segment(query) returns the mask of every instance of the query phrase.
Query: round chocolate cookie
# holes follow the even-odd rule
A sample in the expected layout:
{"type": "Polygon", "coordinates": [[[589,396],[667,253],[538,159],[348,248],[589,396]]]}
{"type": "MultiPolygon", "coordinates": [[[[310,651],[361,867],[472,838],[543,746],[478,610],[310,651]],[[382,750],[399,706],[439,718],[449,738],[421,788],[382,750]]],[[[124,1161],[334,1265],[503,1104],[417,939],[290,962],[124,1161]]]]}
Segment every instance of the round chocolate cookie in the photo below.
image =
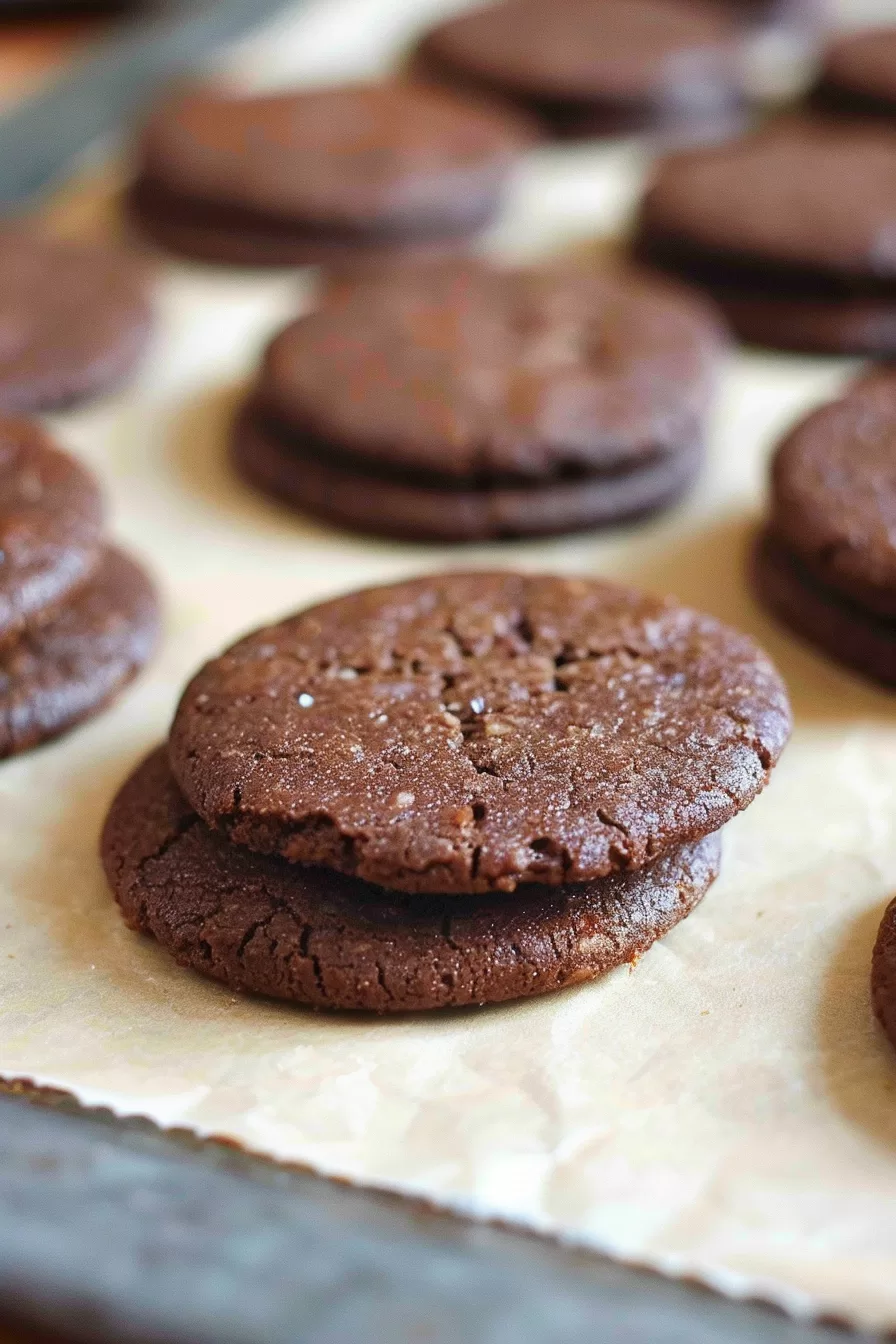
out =
{"type": "Polygon", "coordinates": [[[177,788],[163,747],[138,768],[114,800],[102,837],[102,856],[109,882],[130,927],[153,935],[180,963],[240,991],[252,991],[318,1008],[401,1012],[499,1002],[546,993],[592,978],[636,959],[694,908],[718,873],[721,840],[715,835],[673,851],[650,868],[569,887],[533,887],[517,897],[404,897],[321,868],[307,869],[233,846],[198,819],[177,788]]]}
{"type": "Polygon", "coordinates": [[[151,332],[151,314],[145,294],[142,274],[134,259],[105,247],[40,238],[7,229],[0,236],[0,410],[7,412],[35,411],[59,408],[113,390],[133,371],[151,332]]]}
{"type": "Polygon", "coordinates": [[[511,271],[469,262],[427,267],[394,267],[332,290],[319,309],[287,327],[267,348],[256,395],[279,423],[371,467],[404,469],[448,481],[505,484],[629,466],[702,443],[706,418],[726,345],[715,311],[685,289],[630,272],[562,265],[511,271]]]}
{"type": "Polygon", "coordinates": [[[103,508],[99,486],[90,472],[71,456],[55,447],[40,427],[26,420],[0,418],[0,644],[59,603],[89,577],[100,555],[103,508]]]}
{"type": "Polygon", "coordinates": [[[802,298],[829,297],[826,291],[812,295],[811,281],[844,283],[843,292],[830,297],[853,298],[848,285],[857,281],[876,285],[896,278],[896,127],[869,123],[853,124],[798,115],[777,119],[749,135],[726,144],[669,156],[661,163],[642,206],[638,228],[640,254],[720,288],[742,275],[747,298],[756,279],[767,288],[778,267],[782,297],[788,296],[788,284],[799,280],[802,298]]]}
{"type": "Polygon", "coordinates": [[[520,883],[578,883],[641,866],[720,827],[759,793],[790,732],[787,692],[771,663],[747,637],[687,608],[604,581],[487,572],[439,575],[344,596],[250,635],[199,671],[181,700],[171,732],[171,759],[178,783],[203,819],[239,844],[343,872],[392,889],[448,893],[514,889],[520,883]]]}
{"type": "Polygon", "coordinates": [[[60,734],[99,711],[145,665],[157,641],[159,622],[157,599],[146,575],[133,561],[114,548],[106,548],[94,576],[53,618],[0,648],[0,758],[18,753],[60,734]]]}
{"type": "Polygon", "coordinates": [[[385,473],[374,474],[328,451],[327,446],[297,441],[249,405],[237,416],[231,444],[231,458],[240,476],[262,491],[302,510],[352,530],[402,540],[456,543],[558,534],[627,522],[670,506],[694,483],[704,457],[699,444],[624,469],[538,483],[470,488],[458,484],[428,483],[385,473]]]}
{"type": "Polygon", "coordinates": [[[173,239],[181,251],[197,250],[216,259],[288,264],[318,259],[332,247],[401,245],[467,235],[487,221],[497,208],[507,174],[534,137],[529,125],[506,110],[421,85],[396,82],[339,86],[249,97],[208,89],[187,92],[162,103],[144,131],[140,147],[140,175],[131,203],[158,240],[173,239]]]}
{"type": "Polygon", "coordinates": [[[754,550],[752,566],[753,583],[759,599],[791,630],[835,660],[871,679],[890,685],[896,684],[896,625],[890,620],[875,617],[818,582],[814,575],[770,532],[765,531],[754,550]]]}
{"type": "Polygon", "coordinates": [[[771,530],[818,581],[871,613],[896,618],[896,402],[854,394],[814,411],[793,429],[777,449],[771,469],[771,530]]]}
{"type": "Polygon", "coordinates": [[[825,54],[821,74],[813,96],[818,105],[840,113],[896,116],[896,26],[865,28],[841,34],[831,42],[825,54]]]}
{"type": "Polygon", "coordinates": [[[555,132],[576,134],[692,123],[727,126],[741,109],[743,81],[743,37],[722,6],[695,0],[506,0],[449,18],[424,37],[416,52],[415,67],[437,78],[494,91],[528,107],[541,116],[555,132]]]}
{"type": "Polygon", "coordinates": [[[896,900],[888,906],[883,919],[873,953],[871,977],[872,1001],[874,1012],[892,1044],[896,1047],[896,900]]]}

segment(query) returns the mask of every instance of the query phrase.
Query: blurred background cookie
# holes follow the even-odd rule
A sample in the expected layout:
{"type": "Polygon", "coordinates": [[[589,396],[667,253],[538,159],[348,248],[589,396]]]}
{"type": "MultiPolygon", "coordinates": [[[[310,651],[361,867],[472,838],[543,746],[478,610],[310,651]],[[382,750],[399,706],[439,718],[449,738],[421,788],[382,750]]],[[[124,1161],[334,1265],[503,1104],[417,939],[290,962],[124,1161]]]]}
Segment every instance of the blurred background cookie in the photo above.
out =
{"type": "Polygon", "coordinates": [[[153,586],[140,566],[102,537],[103,510],[99,487],[89,471],[55,445],[38,427],[25,420],[0,420],[0,746],[0,757],[18,753],[60,734],[101,709],[149,659],[159,636],[159,608],[153,586]]]}
{"type": "Polygon", "coordinates": [[[819,108],[829,112],[851,115],[879,115],[896,119],[896,24],[889,26],[878,26],[842,34],[832,40],[825,51],[820,75],[813,93],[813,100],[819,108]]]}
{"type": "Polygon", "coordinates": [[[234,429],[233,458],[240,473],[269,492],[348,527],[399,537],[449,542],[567,531],[624,521],[670,504],[692,482],[702,459],[706,422],[726,346],[724,331],[712,308],[686,290],[626,272],[562,265],[507,270],[471,261],[442,266],[391,268],[333,289],[318,311],[293,323],[270,342],[254,390],[234,429]]]}
{"type": "Polygon", "coordinates": [[[883,384],[867,383],[840,400],[820,408],[801,421],[780,444],[772,461],[769,521],[754,558],[754,579],[760,598],[786,625],[830,656],[865,675],[888,684],[896,683],[896,399],[884,393],[883,384]]]}
{"type": "Polygon", "coordinates": [[[152,333],[152,317],[141,267],[133,256],[108,246],[36,237],[19,228],[0,232],[0,412],[30,412],[65,407],[113,391],[134,372],[152,333]]]}
{"type": "Polygon", "coordinates": [[[725,144],[671,155],[659,163],[638,215],[634,247],[638,258],[701,285],[718,303],[739,335],[758,344],[818,352],[888,354],[896,347],[896,126],[874,123],[850,123],[795,114],[775,120],[744,137],[725,144]]]}
{"type": "Polygon", "coordinates": [[[146,125],[139,142],[139,174],[129,199],[132,212],[145,231],[162,245],[196,259],[244,265],[287,265],[321,261],[366,250],[372,254],[445,244],[456,247],[483,227],[499,209],[507,177],[522,152],[533,143],[534,131],[520,116],[477,100],[409,83],[395,82],[322,88],[248,97],[211,89],[188,91],[163,102],[146,125]]]}
{"type": "Polygon", "coordinates": [[[725,6],[706,0],[505,0],[449,19],[423,36],[414,56],[414,68],[440,80],[497,93],[537,115],[555,133],[581,135],[647,128],[686,129],[696,133],[720,133],[740,123],[743,108],[746,52],[742,30],[725,6]]]}

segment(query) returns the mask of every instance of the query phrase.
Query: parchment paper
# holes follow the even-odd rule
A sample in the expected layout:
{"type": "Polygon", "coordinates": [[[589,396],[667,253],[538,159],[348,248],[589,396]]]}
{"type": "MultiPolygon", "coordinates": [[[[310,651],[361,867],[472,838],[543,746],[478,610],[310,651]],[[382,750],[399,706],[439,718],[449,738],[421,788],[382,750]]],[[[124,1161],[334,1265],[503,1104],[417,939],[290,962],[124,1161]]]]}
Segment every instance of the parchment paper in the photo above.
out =
{"type": "MultiPolygon", "coordinates": [[[[833,393],[852,366],[835,361],[748,355],[733,358],[717,414],[708,469],[696,494],[673,515],[645,527],[577,539],[456,551],[370,542],[300,520],[248,492],[225,469],[222,445],[227,416],[265,337],[308,296],[309,278],[238,275],[169,264],[157,283],[162,334],[137,386],[112,401],[53,421],[65,442],[98,470],[106,485],[117,534],[151,561],[163,589],[168,618],[164,646],[154,666],[116,707],[63,741],[0,767],[0,1073],[70,1090],[84,1102],[239,1141],[250,1148],[366,1183],[414,1192],[481,1216],[500,1215],[672,1273],[689,1272],[732,1294],[761,1294],[802,1315],[832,1310],[866,1326],[896,1326],[896,1060],[871,1020],[867,972],[876,924],[896,881],[896,700],[839,671],[777,629],[753,604],[743,580],[744,549],[760,507],[766,459],[777,434],[801,411],[833,393]],[[140,755],[165,733],[180,687],[202,659],[248,628],[331,593],[436,567],[482,563],[615,575],[678,595],[756,634],[777,660],[791,688],[798,727],[770,789],[727,833],[724,874],[701,908],[634,969],[548,999],[488,1010],[390,1020],[317,1016],[270,1003],[240,999],[175,967],[155,945],[124,930],[104,885],[96,856],[96,836],[112,792],[140,755]]],[[[520,257],[611,228],[623,220],[644,169],[644,150],[622,143],[534,155],[490,244],[520,257]]],[[[407,30],[440,6],[415,0],[325,0],[244,47],[234,65],[264,82],[374,68],[407,30]]],[[[54,224],[74,232],[103,227],[111,179],[101,176],[56,205],[54,224]]]]}

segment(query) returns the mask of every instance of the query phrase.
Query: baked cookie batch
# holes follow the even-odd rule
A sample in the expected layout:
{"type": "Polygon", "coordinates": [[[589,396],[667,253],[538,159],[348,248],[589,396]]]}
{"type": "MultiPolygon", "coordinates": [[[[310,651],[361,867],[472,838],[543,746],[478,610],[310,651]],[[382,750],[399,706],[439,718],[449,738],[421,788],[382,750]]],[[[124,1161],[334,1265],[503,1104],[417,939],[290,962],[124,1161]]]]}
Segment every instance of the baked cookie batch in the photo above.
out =
{"type": "MultiPolygon", "coordinates": [[[[783,350],[896,357],[896,30],[870,30],[833,40],[804,105],[753,124],[747,53],[755,36],[780,30],[809,43],[824,23],[821,0],[497,0],[421,32],[392,80],[252,95],[228,86],[185,88],[163,99],[141,129],[126,207],[134,238],[198,262],[247,267],[322,265],[326,277],[315,309],[273,334],[229,433],[230,464],[247,483],[300,512],[356,532],[424,543],[484,542],[614,526],[675,506],[699,475],[716,389],[731,337],[783,350]],[[649,130],[661,152],[633,223],[627,255],[612,264],[554,258],[523,268],[500,266],[471,250],[500,212],[524,156],[551,138],[649,130]]],[[[102,861],[125,920],[188,966],[229,986],[319,1008],[397,1012],[490,1003],[552,991],[630,963],[694,909],[720,871],[722,827],[764,789],[792,728],[786,689],[771,662],[747,637],[685,607],[601,580],[486,572],[442,574],[348,595],[251,634],[203,667],[184,692],[167,741],[137,768],[113,802],[102,836],[102,861]]],[[[0,754],[25,750],[97,712],[147,660],[158,633],[157,601],[141,569],[105,541],[96,482],[29,420],[0,420],[0,754]]],[[[872,680],[896,685],[896,370],[882,364],[790,430],[772,455],[767,519],[757,533],[748,574],[759,600],[797,636],[872,680]]],[[[135,371],[151,332],[145,258],[7,231],[0,238],[0,415],[34,414],[113,391],[135,371]]],[[[896,913],[889,909],[874,956],[874,1011],[896,1041],[896,913]]]]}

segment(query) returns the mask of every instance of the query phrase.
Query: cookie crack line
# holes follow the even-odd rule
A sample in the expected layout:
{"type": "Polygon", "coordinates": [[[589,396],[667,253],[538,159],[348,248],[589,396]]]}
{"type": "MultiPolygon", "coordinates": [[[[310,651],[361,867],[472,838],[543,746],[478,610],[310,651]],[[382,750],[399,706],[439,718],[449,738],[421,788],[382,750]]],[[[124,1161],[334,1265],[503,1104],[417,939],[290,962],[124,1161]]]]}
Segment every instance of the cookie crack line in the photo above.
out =
{"type": "Polygon", "coordinates": [[[447,895],[404,900],[320,868],[304,872],[275,857],[248,854],[217,836],[185,808],[163,746],[145,760],[120,790],[104,826],[102,860],[128,925],[154,936],[180,963],[241,992],[253,992],[318,1008],[394,1013],[496,1002],[548,992],[597,976],[634,959],[695,906],[719,871],[719,840],[714,836],[671,853],[655,868],[553,893],[537,890],[521,903],[492,895],[454,904],[447,895]],[[136,883],[131,879],[141,857],[147,861],[136,883]],[[151,855],[162,855],[156,867],[148,866],[151,855]]]}
{"type": "Polygon", "coordinates": [[[178,820],[171,833],[165,837],[157,847],[151,852],[141,856],[136,866],[135,876],[143,876],[145,870],[150,864],[163,860],[168,851],[185,835],[202,821],[195,813],[190,813],[178,820]]]}
{"type": "Polygon", "coordinates": [[[605,581],[493,572],[442,575],[349,595],[257,632],[202,669],[183,696],[171,733],[172,764],[186,796],[206,822],[239,845],[308,866],[322,865],[396,891],[456,894],[586,881],[640,866],[722,825],[758,795],[790,732],[786,690],[769,660],[747,637],[698,612],[605,581]]]}

